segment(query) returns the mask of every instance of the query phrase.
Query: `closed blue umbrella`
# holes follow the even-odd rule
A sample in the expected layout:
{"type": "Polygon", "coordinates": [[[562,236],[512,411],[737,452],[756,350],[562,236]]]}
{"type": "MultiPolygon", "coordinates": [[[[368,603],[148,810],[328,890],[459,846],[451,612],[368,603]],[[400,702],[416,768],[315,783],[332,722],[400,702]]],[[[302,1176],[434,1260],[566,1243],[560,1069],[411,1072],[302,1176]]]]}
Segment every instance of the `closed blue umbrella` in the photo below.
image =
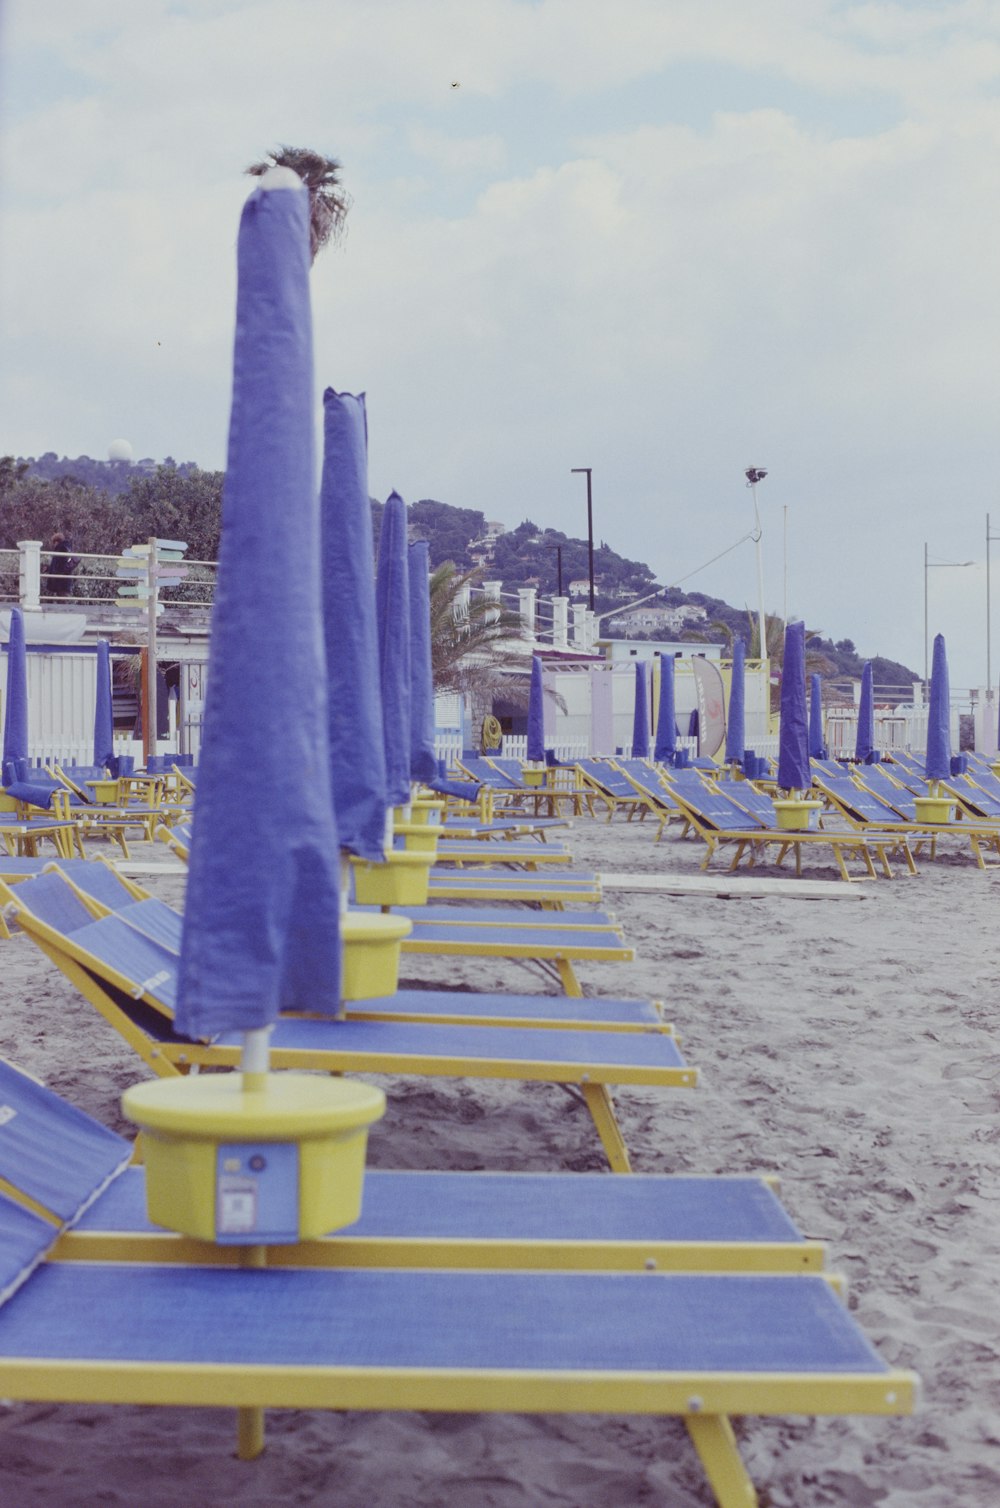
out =
{"type": "Polygon", "coordinates": [[[660,668],[661,672],[659,701],[654,752],[655,762],[673,763],[676,752],[675,673],[674,658],[661,656],[660,668]]]}
{"type": "Polygon", "coordinates": [[[817,673],[812,673],[810,680],[809,739],[809,751],[811,758],[826,759],[829,754],[824,742],[821,676],[817,673]]]}
{"type": "Polygon", "coordinates": [[[742,763],[746,743],[745,732],[745,647],[742,638],[737,638],[734,644],[729,705],[726,730],[725,760],[731,763],[742,763]]]}
{"type": "Polygon", "coordinates": [[[95,709],[93,763],[98,768],[110,766],[114,757],[113,738],[113,711],[112,680],[109,647],[107,640],[100,639],[97,646],[96,700],[95,709]]]}
{"type": "Polygon", "coordinates": [[[856,742],[855,757],[858,762],[870,762],[875,751],[873,672],[871,662],[866,661],[862,671],[856,742]]]}
{"type": "Polygon", "coordinates": [[[544,696],[542,662],[538,656],[533,656],[530,681],[527,732],[527,757],[529,761],[541,763],[545,761],[544,728],[544,696]]]}
{"type": "Polygon", "coordinates": [[[925,772],[928,781],[948,780],[951,774],[950,703],[949,677],[944,636],[939,634],[934,639],[929,701],[925,772]]]}
{"type": "Polygon", "coordinates": [[[6,675],[6,699],[4,718],[2,760],[4,768],[4,783],[9,784],[18,778],[18,771],[10,767],[14,761],[28,761],[28,712],[26,643],[23,616],[19,607],[11,610],[8,634],[6,675]]]}
{"type": "Polygon", "coordinates": [[[393,491],[385,505],[380,536],[376,580],[376,601],[379,647],[379,669],[382,701],[387,790],[387,800],[391,806],[405,805],[410,799],[410,636],[406,506],[400,495],[393,491]]]}
{"type": "Polygon", "coordinates": [[[384,858],[386,781],[381,699],[378,681],[378,635],[376,623],[371,509],[367,478],[367,442],[365,397],[327,389],[324,395],[324,456],[320,497],[324,620],[326,652],[329,746],[332,787],[340,845],[346,851],[378,863],[384,858]]]}
{"type": "Polygon", "coordinates": [[[233,1029],[253,1033],[271,1023],[283,1008],[340,1014],[339,857],[330,781],[325,657],[323,644],[319,512],[315,473],[313,371],[309,290],[309,220],[307,190],[290,170],[275,169],[265,177],[244,206],[238,241],[238,288],[232,406],[205,719],[179,973],[177,1027],[195,1038],[233,1029]]]}
{"type": "Polygon", "coordinates": [[[632,742],[632,757],[644,759],[649,758],[649,722],[648,699],[648,676],[645,661],[637,661],[635,665],[635,691],[632,742]]]}
{"type": "Polygon", "coordinates": [[[805,674],[805,624],[800,621],[786,625],[780,703],[778,786],[790,791],[804,791],[812,784],[808,750],[805,674]]]}
{"type": "Polygon", "coordinates": [[[436,779],[434,691],[432,661],[429,581],[430,577],[429,544],[425,541],[418,541],[408,547],[408,572],[410,635],[410,779],[415,782],[427,782],[436,779]]]}

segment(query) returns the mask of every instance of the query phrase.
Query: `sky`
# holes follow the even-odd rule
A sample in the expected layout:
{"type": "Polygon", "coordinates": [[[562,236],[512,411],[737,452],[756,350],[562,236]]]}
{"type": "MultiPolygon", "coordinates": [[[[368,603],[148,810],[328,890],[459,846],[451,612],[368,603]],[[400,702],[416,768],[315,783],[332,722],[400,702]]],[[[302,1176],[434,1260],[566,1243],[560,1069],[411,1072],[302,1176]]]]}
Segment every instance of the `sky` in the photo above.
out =
{"type": "MultiPolygon", "coordinates": [[[[6,0],[0,15],[0,453],[105,456],[113,439],[127,439],[136,455],[224,466],[230,390],[237,220],[251,183],[242,170],[282,142],[339,157],[352,202],[346,238],[312,269],[317,411],[324,386],[368,393],[371,492],[473,507],[513,528],[525,518],[579,536],[586,534],[586,482],[570,468],[592,466],[595,535],[626,556],[647,562],[660,581],[758,607],[748,465],[768,469],[759,489],[766,610],[806,619],[808,628],[923,671],[925,583],[930,635],[945,633],[953,688],[987,684],[987,525],[1000,538],[997,435],[1000,358],[1000,0],[848,4],[830,0],[455,0],[6,0]]],[[[994,550],[991,677],[1000,678],[1000,554],[994,550]]]]}

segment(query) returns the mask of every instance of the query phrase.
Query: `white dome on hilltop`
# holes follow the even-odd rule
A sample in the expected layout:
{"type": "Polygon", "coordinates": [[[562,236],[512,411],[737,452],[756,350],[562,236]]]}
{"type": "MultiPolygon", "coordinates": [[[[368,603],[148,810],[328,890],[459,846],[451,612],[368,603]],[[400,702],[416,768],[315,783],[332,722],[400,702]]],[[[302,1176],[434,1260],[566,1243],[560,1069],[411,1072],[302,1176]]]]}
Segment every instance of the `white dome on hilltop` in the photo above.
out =
{"type": "Polygon", "coordinates": [[[112,461],[130,461],[133,456],[133,448],[127,440],[121,439],[114,439],[108,447],[108,458],[112,461]]]}

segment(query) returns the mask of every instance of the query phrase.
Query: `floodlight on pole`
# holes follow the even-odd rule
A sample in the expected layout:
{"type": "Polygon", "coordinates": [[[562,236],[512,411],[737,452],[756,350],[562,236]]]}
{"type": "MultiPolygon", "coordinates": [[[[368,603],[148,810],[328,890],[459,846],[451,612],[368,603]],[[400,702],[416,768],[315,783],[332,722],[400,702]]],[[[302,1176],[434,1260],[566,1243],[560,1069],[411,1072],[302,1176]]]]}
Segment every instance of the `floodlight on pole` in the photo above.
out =
{"type": "Polygon", "coordinates": [[[761,662],[767,658],[766,627],[761,541],[762,531],[756,492],[757,483],[767,476],[767,469],[759,466],[751,466],[745,469],[746,484],[751,489],[755,519],[755,531],[753,537],[755,544],[758,587],[759,655],[761,662]]]}

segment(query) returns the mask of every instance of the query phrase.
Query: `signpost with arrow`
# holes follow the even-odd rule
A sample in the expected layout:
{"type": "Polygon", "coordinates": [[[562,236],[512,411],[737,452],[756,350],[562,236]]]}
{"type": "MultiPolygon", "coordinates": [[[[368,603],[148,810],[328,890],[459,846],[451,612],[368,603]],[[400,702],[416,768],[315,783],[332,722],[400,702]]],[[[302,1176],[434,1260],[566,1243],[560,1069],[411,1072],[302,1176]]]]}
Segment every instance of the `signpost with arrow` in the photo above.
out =
{"type": "Polygon", "coordinates": [[[188,574],[188,568],[183,562],[187,542],[152,538],[146,544],[125,547],[118,561],[116,575],[120,580],[116,599],[119,606],[137,610],[146,615],[147,624],[146,665],[146,725],[148,730],[147,753],[157,753],[157,619],[165,610],[159,596],[160,588],[179,585],[188,574]]]}

